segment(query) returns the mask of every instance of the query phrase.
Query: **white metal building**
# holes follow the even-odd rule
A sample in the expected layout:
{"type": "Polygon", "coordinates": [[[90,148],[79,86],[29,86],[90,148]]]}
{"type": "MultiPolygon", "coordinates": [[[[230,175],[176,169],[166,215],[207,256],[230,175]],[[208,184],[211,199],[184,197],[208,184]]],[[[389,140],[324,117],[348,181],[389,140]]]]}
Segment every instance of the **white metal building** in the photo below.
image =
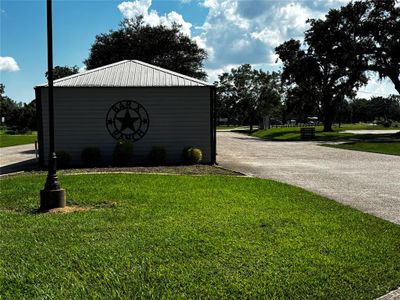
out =
{"type": "MultiPolygon", "coordinates": [[[[79,166],[82,149],[91,146],[98,147],[101,151],[104,163],[111,164],[113,150],[118,139],[127,139],[133,142],[135,161],[145,163],[148,154],[153,146],[163,147],[166,151],[166,159],[168,164],[180,164],[182,150],[189,145],[200,148],[203,153],[203,163],[215,164],[215,133],[214,110],[215,88],[208,83],[136,60],[125,60],[119,62],[63,78],[54,81],[55,150],[67,152],[72,158],[71,164],[79,166]]],[[[39,124],[39,158],[42,165],[47,164],[49,143],[48,132],[48,84],[35,86],[39,124]]]]}

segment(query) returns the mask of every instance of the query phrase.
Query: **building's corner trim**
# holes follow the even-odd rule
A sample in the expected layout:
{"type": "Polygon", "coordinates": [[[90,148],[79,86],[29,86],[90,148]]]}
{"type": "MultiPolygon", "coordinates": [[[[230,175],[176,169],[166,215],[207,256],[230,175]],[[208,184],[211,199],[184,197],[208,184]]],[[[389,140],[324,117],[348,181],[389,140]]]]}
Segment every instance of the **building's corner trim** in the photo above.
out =
{"type": "Polygon", "coordinates": [[[210,124],[211,144],[211,164],[213,165],[217,163],[216,160],[216,121],[215,108],[216,94],[216,90],[215,86],[211,86],[213,87],[210,87],[210,124]]]}
{"type": "Polygon", "coordinates": [[[43,122],[42,102],[42,98],[41,87],[35,87],[34,90],[35,90],[36,108],[36,114],[37,124],[38,134],[39,164],[42,168],[44,165],[44,151],[43,122]]]}

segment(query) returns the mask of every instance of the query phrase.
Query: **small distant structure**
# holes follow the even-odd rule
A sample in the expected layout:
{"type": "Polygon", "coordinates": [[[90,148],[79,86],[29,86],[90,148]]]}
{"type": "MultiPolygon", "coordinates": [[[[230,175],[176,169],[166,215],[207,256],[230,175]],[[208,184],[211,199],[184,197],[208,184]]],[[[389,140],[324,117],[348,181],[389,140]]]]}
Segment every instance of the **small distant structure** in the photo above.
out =
{"type": "Polygon", "coordinates": [[[318,125],[319,121],[318,117],[314,116],[312,117],[307,117],[307,123],[310,125],[318,125]]]}

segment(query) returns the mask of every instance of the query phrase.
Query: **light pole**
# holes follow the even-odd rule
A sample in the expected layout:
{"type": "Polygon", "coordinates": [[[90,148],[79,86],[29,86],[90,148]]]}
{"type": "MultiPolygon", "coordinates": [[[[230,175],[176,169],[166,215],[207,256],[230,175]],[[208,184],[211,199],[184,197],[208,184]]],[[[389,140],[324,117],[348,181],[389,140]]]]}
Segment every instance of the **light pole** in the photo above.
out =
{"type": "Polygon", "coordinates": [[[46,182],[43,190],[40,191],[40,210],[46,210],[54,208],[60,208],[65,207],[65,190],[60,187],[56,171],[56,159],[57,159],[54,147],[54,110],[53,87],[53,60],[52,37],[52,0],[47,0],[47,33],[48,55],[48,91],[49,123],[49,148],[48,171],[46,182]]]}

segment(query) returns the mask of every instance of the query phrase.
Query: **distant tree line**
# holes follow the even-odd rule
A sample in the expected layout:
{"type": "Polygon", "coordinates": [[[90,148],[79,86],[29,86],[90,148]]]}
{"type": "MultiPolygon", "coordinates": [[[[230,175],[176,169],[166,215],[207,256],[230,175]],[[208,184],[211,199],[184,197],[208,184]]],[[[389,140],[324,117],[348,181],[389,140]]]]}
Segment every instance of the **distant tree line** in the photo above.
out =
{"type": "Polygon", "coordinates": [[[244,64],[235,69],[234,67],[230,72],[224,73],[219,76],[219,80],[215,82],[217,97],[216,105],[217,119],[227,119],[229,123],[238,124],[249,124],[252,131],[254,124],[260,122],[263,116],[267,115],[274,116],[281,115],[282,104],[281,93],[280,74],[272,71],[272,73],[254,69],[248,64],[244,64]]]}
{"type": "Polygon", "coordinates": [[[0,84],[0,117],[4,118],[4,125],[10,128],[13,128],[18,131],[31,130],[37,130],[36,113],[36,104],[35,99],[28,104],[15,101],[5,95],[5,88],[4,84],[0,84]]]}
{"type": "Polygon", "coordinates": [[[390,125],[392,121],[400,121],[400,96],[394,95],[388,97],[372,97],[371,99],[357,98],[352,101],[346,102],[340,110],[340,118],[345,122],[357,123],[358,122],[369,122],[376,121],[384,125],[390,125]]]}

